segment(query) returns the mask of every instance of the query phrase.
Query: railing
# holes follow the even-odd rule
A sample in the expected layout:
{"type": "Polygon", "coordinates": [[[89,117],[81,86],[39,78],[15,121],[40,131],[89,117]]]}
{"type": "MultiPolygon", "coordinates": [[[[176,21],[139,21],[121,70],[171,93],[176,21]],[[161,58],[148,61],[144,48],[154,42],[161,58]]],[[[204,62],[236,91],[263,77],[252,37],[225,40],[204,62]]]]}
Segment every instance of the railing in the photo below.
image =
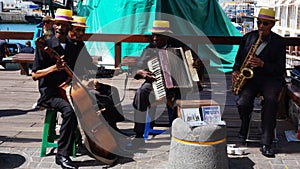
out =
{"type": "MultiPolygon", "coordinates": [[[[147,43],[151,41],[151,35],[121,34],[87,34],[84,36],[84,40],[102,42],[115,42],[114,48],[115,56],[114,55],[115,63],[115,68],[119,65],[121,61],[121,47],[123,42],[147,43]]],[[[193,49],[197,49],[198,44],[225,44],[229,45],[230,44],[237,45],[241,42],[241,37],[231,36],[174,36],[174,38],[179,39],[184,42],[188,43],[192,45],[193,49]]],[[[8,39],[31,40],[33,37],[33,32],[20,32],[4,31],[0,31],[0,39],[8,39]]],[[[300,37],[284,37],[286,41],[286,45],[294,47],[300,46],[300,37]]],[[[296,49],[298,48],[293,48],[296,49]]]]}

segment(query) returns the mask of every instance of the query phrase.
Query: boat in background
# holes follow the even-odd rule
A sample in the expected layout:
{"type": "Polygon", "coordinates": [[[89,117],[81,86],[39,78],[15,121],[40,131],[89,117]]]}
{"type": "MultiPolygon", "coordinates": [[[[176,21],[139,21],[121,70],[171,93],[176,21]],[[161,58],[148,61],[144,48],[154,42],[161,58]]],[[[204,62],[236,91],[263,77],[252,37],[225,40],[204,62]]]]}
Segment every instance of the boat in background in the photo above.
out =
{"type": "Polygon", "coordinates": [[[25,19],[28,23],[33,24],[37,24],[42,22],[42,18],[44,17],[40,16],[28,15],[25,15],[25,19]]]}
{"type": "Polygon", "coordinates": [[[27,7],[26,16],[25,14],[25,19],[28,23],[33,24],[37,24],[42,22],[43,14],[43,13],[40,6],[35,4],[28,4],[27,7]]]}
{"type": "Polygon", "coordinates": [[[41,4],[34,4],[36,3],[30,1],[16,0],[3,0],[0,4],[0,13],[1,23],[27,23],[36,24],[41,22],[43,17],[42,6],[41,4]]]}

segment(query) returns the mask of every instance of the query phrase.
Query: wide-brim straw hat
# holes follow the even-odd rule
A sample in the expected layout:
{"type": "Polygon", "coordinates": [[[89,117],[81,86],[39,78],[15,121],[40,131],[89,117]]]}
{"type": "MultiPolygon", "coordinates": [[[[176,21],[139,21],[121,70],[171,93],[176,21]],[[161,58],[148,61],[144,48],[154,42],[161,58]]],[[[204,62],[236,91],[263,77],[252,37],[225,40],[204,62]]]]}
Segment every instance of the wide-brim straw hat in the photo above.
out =
{"type": "Polygon", "coordinates": [[[255,18],[266,19],[264,20],[278,21],[278,19],[275,19],[275,10],[271,8],[261,8],[257,17],[256,15],[255,18]]]}
{"type": "Polygon", "coordinates": [[[161,20],[155,20],[154,19],[153,24],[152,28],[149,31],[153,33],[173,33],[170,28],[170,23],[169,21],[161,20]]]}
{"type": "Polygon", "coordinates": [[[55,17],[53,20],[56,21],[63,21],[72,22],[73,18],[72,17],[73,13],[72,10],[59,8],[56,10],[55,17]]]}
{"type": "Polygon", "coordinates": [[[73,16],[72,26],[82,27],[86,28],[89,26],[86,26],[86,18],[81,16],[73,16]]]}

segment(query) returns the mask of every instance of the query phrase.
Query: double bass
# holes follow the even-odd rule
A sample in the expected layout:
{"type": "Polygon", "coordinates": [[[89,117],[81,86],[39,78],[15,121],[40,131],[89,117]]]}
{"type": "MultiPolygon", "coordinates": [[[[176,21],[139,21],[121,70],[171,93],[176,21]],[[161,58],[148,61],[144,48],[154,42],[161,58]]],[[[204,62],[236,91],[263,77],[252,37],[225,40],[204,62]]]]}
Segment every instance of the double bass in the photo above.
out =
{"type": "MultiPolygon", "coordinates": [[[[99,160],[107,164],[112,164],[117,158],[116,154],[110,153],[116,151],[117,147],[116,141],[114,137],[111,133],[108,125],[104,118],[103,119],[102,113],[105,108],[99,109],[97,102],[89,93],[87,88],[80,82],[80,80],[67,64],[64,68],[70,78],[59,86],[60,92],[64,98],[72,105],[75,111],[79,124],[82,129],[81,132],[82,136],[86,139],[84,143],[88,151],[93,155],[95,159],[99,160]]],[[[41,37],[36,40],[36,47],[41,50],[45,52],[50,56],[57,60],[61,60],[59,54],[54,50],[48,46],[44,38],[41,37]]]]}

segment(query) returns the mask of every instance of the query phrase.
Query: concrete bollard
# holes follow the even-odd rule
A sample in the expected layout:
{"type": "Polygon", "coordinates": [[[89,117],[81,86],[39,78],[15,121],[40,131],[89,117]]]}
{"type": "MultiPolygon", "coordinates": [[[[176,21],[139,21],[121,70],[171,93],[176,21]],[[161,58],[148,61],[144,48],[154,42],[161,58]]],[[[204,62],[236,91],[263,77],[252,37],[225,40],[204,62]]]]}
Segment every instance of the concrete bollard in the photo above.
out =
{"type": "Polygon", "coordinates": [[[173,121],[172,128],[172,136],[170,150],[169,154],[168,169],[182,169],[186,168],[193,169],[228,169],[229,167],[227,153],[226,130],[226,126],[212,125],[207,125],[199,126],[195,128],[191,129],[181,118],[178,118],[173,121]]]}

